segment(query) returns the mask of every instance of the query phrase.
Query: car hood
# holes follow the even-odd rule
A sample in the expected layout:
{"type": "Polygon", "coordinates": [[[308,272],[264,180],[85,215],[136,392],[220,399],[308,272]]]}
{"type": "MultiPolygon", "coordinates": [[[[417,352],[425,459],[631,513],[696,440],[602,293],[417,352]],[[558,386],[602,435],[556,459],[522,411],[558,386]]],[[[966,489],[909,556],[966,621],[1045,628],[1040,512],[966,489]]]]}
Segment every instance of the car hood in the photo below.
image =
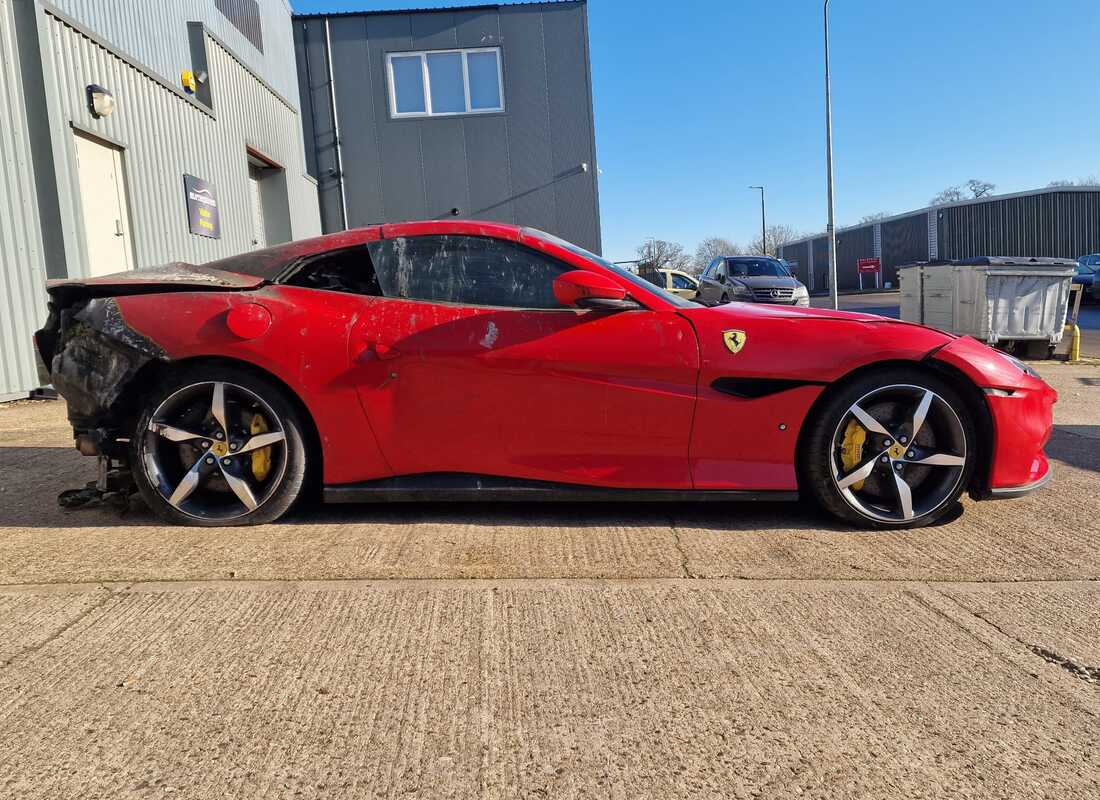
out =
{"type": "Polygon", "coordinates": [[[896,326],[933,332],[942,336],[947,341],[957,338],[955,335],[927,326],[873,314],[827,309],[734,302],[713,307],[702,307],[691,310],[691,316],[704,315],[719,323],[732,325],[739,321],[751,320],[831,321],[875,325],[896,326]]]}
{"type": "Polygon", "coordinates": [[[790,288],[796,288],[802,285],[797,279],[790,277],[766,276],[747,276],[745,277],[734,277],[735,280],[753,289],[790,288]]]}

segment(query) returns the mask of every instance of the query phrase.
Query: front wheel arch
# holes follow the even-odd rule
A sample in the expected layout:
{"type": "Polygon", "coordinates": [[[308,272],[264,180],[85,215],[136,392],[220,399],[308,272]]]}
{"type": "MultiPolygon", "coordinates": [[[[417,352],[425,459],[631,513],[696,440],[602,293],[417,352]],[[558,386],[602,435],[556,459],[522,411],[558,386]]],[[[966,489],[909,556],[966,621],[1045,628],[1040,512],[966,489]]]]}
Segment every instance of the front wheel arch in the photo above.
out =
{"type": "MultiPolygon", "coordinates": [[[[988,487],[992,463],[994,436],[992,417],[984,394],[980,388],[963,373],[950,365],[932,358],[927,358],[920,361],[897,359],[876,362],[853,369],[838,379],[830,383],[818,397],[804,417],[799,433],[795,453],[799,454],[807,452],[806,441],[812,426],[833,396],[848,384],[867,375],[897,368],[904,368],[925,372],[950,383],[963,399],[974,423],[978,448],[975,465],[968,488],[972,496],[984,493],[988,487]]],[[[800,457],[796,457],[795,468],[799,492],[801,497],[811,497],[806,487],[805,465],[800,457]]]]}

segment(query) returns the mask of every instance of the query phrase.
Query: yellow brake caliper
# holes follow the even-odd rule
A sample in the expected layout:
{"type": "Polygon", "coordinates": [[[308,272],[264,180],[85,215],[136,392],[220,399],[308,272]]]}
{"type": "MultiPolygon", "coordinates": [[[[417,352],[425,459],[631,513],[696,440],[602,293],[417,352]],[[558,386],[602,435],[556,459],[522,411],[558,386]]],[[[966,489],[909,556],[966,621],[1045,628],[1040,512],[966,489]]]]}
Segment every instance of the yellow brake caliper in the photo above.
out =
{"type": "MultiPolygon", "coordinates": [[[[254,476],[258,481],[263,481],[269,473],[271,466],[271,447],[267,446],[253,451],[251,458],[251,469],[254,476]]],[[[269,428],[265,419],[261,414],[257,413],[252,416],[250,431],[252,435],[268,432],[269,428]]]]}
{"type": "MultiPolygon", "coordinates": [[[[853,471],[862,461],[862,453],[867,436],[867,432],[855,419],[849,421],[844,434],[841,451],[842,463],[846,472],[853,471]]],[[[857,491],[863,487],[864,481],[861,480],[851,485],[851,489],[857,491]]]]}

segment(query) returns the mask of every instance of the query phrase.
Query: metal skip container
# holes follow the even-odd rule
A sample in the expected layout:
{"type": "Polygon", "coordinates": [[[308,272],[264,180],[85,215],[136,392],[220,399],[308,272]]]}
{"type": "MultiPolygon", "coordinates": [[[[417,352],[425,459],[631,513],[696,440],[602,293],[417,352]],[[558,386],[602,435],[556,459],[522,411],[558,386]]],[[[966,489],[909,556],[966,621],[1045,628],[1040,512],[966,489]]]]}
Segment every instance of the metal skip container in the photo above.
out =
{"type": "Polygon", "coordinates": [[[901,289],[901,318],[960,335],[968,335],[992,345],[1002,345],[1034,343],[1031,347],[1053,348],[1063,337],[1071,282],[1077,263],[1070,259],[1010,257],[981,257],[959,261],[916,264],[899,269],[901,289]]]}

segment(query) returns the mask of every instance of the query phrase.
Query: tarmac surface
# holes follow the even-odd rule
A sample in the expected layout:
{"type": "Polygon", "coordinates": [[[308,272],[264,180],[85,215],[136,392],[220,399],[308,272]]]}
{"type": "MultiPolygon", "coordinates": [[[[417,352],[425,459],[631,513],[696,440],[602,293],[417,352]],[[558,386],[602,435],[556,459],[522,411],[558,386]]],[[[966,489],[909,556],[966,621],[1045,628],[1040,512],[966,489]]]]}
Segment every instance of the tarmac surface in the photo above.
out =
{"type": "Polygon", "coordinates": [[[963,504],[962,515],[933,529],[888,533],[847,530],[797,504],[584,506],[462,505],[306,507],[283,523],[244,530],[163,527],[137,504],[125,517],[105,508],[61,511],[54,496],[94,478],[94,462],[75,453],[59,402],[20,402],[0,410],[0,797],[788,798],[793,797],[1097,797],[1100,784],[1100,547],[1100,367],[1047,363],[1038,368],[1061,393],[1049,453],[1057,473],[1048,488],[1020,501],[963,504]]]}

